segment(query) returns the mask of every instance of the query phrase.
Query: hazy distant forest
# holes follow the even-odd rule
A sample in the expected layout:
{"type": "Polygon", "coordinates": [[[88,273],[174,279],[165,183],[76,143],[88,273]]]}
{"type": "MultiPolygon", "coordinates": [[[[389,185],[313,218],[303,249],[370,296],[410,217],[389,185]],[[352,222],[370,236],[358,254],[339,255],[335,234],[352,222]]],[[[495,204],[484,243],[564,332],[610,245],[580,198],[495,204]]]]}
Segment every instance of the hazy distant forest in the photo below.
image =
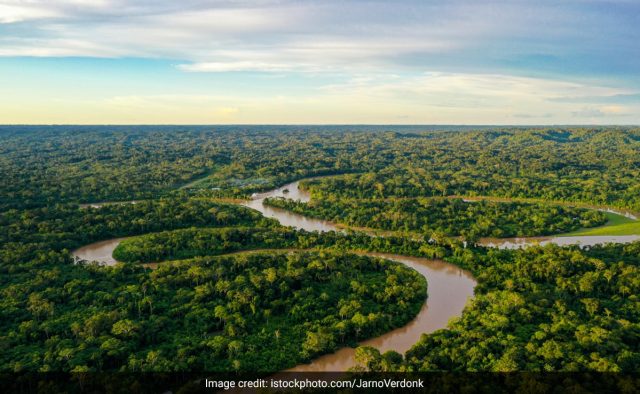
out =
{"type": "MultiPolygon", "coordinates": [[[[406,355],[360,347],[357,352],[359,368],[377,371],[640,371],[640,242],[589,247],[534,246],[521,250],[499,250],[478,245],[480,237],[541,236],[599,229],[614,219],[590,206],[640,212],[640,129],[627,127],[499,128],[351,127],[201,126],[0,126],[0,371],[278,371],[399,327],[411,321],[423,304],[430,284],[406,265],[353,253],[371,251],[443,259],[472,272],[478,283],[472,300],[448,328],[423,336],[406,355]],[[314,233],[286,228],[235,202],[289,181],[324,175],[301,183],[313,196],[308,204],[272,198],[268,204],[351,227],[349,232],[314,233]],[[70,250],[93,242],[129,236],[114,252],[119,264],[111,267],[74,263],[70,250]],[[92,208],[79,204],[132,200],[139,203],[92,208]],[[358,229],[386,231],[385,237],[371,237],[358,229]],[[480,196],[489,198],[476,203],[467,199],[480,196]],[[158,261],[157,270],[144,264],[158,261]]],[[[637,229],[635,222],[624,223],[626,232],[637,229]]]]}

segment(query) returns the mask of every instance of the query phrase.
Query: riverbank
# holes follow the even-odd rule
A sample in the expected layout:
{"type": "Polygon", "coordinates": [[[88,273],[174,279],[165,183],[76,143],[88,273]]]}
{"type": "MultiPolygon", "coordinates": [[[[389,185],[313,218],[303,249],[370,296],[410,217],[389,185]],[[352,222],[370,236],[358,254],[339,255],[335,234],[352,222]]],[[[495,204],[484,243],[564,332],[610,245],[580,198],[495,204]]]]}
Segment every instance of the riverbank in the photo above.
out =
{"type": "Polygon", "coordinates": [[[559,235],[562,236],[592,236],[613,235],[617,236],[640,235],[640,221],[614,213],[606,212],[606,214],[609,220],[605,225],[597,227],[581,229],[570,233],[559,235]]]}
{"type": "MultiPolygon", "coordinates": [[[[483,237],[478,241],[480,246],[508,249],[524,247],[531,245],[543,245],[551,243],[563,246],[573,245],[590,246],[612,242],[617,243],[626,243],[640,240],[640,222],[636,219],[635,212],[627,211],[618,211],[610,207],[605,207],[582,204],[576,204],[564,202],[548,202],[553,204],[590,209],[596,209],[604,212],[608,219],[607,223],[601,226],[576,230],[576,231],[545,236],[502,238],[483,237]]],[[[255,199],[243,205],[259,210],[269,217],[280,215],[287,218],[283,224],[300,228],[297,218],[303,215],[280,208],[271,206],[264,206],[262,203],[265,198],[283,198],[295,200],[299,200],[304,203],[311,201],[311,194],[309,190],[298,188],[301,180],[283,186],[273,191],[255,195],[255,199]],[[288,189],[288,194],[282,191],[288,189]]],[[[421,240],[425,235],[414,231],[393,231],[351,226],[322,219],[314,218],[315,222],[323,224],[313,230],[326,231],[333,230],[363,232],[373,236],[403,236],[421,240]]],[[[469,202],[484,200],[498,202],[518,202],[545,203],[545,201],[536,199],[504,198],[485,196],[468,197],[464,196],[449,196],[449,198],[459,198],[469,202]]]]}
{"type": "MultiPolygon", "coordinates": [[[[362,345],[378,347],[381,351],[392,350],[403,353],[416,343],[422,334],[445,328],[452,318],[460,316],[468,300],[472,298],[476,282],[470,273],[452,264],[443,261],[399,255],[354,251],[359,254],[382,258],[401,263],[423,275],[428,282],[427,300],[414,319],[406,325],[375,338],[362,342],[362,345]]],[[[268,192],[254,195],[252,200],[243,202],[242,205],[258,210],[266,217],[274,218],[282,224],[309,231],[342,231],[332,223],[303,216],[284,210],[269,207],[262,204],[264,198],[278,196],[309,201],[310,195],[297,188],[298,182],[294,182],[268,192]]],[[[322,356],[307,364],[296,366],[295,371],[344,371],[355,365],[354,353],[355,349],[347,347],[330,354],[322,356]]],[[[72,252],[76,257],[89,261],[94,260],[89,252],[94,251],[104,258],[108,255],[112,264],[116,263],[111,254],[122,239],[113,239],[86,246],[72,252]]],[[[161,263],[149,263],[148,268],[157,268],[161,263]]],[[[253,254],[259,251],[246,251],[253,254]]]]}
{"type": "MultiPolygon", "coordinates": [[[[364,252],[368,255],[375,255],[402,263],[416,270],[426,278],[429,286],[427,301],[414,320],[405,326],[360,344],[375,347],[382,351],[393,350],[403,353],[415,344],[423,333],[428,333],[447,327],[450,319],[461,315],[468,299],[472,298],[476,283],[471,274],[452,264],[438,260],[433,260],[397,255],[383,255],[364,252]]],[[[252,200],[239,202],[240,204],[259,211],[266,217],[274,218],[283,225],[311,231],[345,231],[339,226],[330,222],[312,218],[281,209],[267,206],[263,204],[264,199],[270,197],[278,197],[298,199],[304,202],[310,200],[309,193],[298,188],[298,181],[287,184],[271,191],[254,195],[252,200]]],[[[503,248],[513,248],[539,244],[554,243],[561,245],[590,245],[598,243],[615,242],[623,243],[632,242],[640,238],[635,236],[557,236],[516,239],[481,240],[482,245],[503,248]]],[[[320,357],[309,364],[300,365],[291,370],[298,371],[343,371],[354,365],[354,348],[344,348],[336,352],[320,357]]],[[[627,225],[634,222],[628,222],[611,215],[609,225],[627,225]]],[[[114,249],[120,241],[102,241],[101,247],[108,245],[114,249]]],[[[159,263],[151,263],[148,268],[157,268],[159,263]]]]}

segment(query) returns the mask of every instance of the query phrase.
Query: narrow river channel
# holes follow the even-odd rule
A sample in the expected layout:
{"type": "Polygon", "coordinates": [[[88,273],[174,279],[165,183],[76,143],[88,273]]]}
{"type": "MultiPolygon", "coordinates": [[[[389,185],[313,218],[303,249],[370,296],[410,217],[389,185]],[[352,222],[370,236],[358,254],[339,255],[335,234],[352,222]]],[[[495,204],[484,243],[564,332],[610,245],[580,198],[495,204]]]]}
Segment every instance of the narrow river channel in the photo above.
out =
{"type": "MultiPolygon", "coordinates": [[[[420,339],[421,333],[429,333],[446,327],[449,319],[460,316],[467,301],[472,297],[476,283],[470,273],[444,261],[389,254],[365,253],[366,255],[381,257],[404,264],[426,277],[428,284],[428,298],[417,316],[409,324],[378,337],[363,341],[361,345],[373,346],[381,351],[394,350],[402,354],[420,339]]],[[[283,225],[311,231],[344,231],[332,223],[324,220],[307,217],[285,210],[263,205],[264,198],[279,197],[309,202],[310,194],[298,188],[299,180],[268,192],[257,194],[249,201],[241,204],[261,212],[265,217],[274,218],[283,225]]],[[[639,240],[639,236],[578,236],[574,237],[544,237],[513,239],[484,239],[480,242],[485,246],[504,248],[516,248],[534,244],[555,243],[561,245],[579,244],[583,246],[609,242],[617,242],[624,243],[639,240]]],[[[343,348],[334,353],[319,357],[310,363],[295,367],[290,371],[343,371],[355,365],[353,348],[343,348]]],[[[116,263],[112,256],[113,251],[123,238],[119,238],[87,245],[72,252],[79,259],[111,265],[116,263]]]]}
{"type": "MultiPolygon", "coordinates": [[[[393,350],[403,353],[419,340],[422,333],[428,333],[445,327],[451,318],[460,316],[467,300],[471,298],[476,283],[470,273],[444,261],[419,258],[390,254],[372,253],[363,253],[369,256],[381,257],[404,264],[426,277],[428,284],[428,298],[419,313],[409,324],[375,338],[363,342],[360,344],[374,347],[382,351],[393,350]]],[[[335,225],[327,221],[307,217],[281,209],[263,205],[264,199],[270,197],[282,197],[306,202],[310,201],[310,194],[298,188],[299,182],[294,182],[271,191],[254,195],[252,200],[242,204],[259,211],[265,216],[276,219],[282,224],[309,231],[343,231],[335,225]]],[[[319,357],[308,364],[299,365],[289,371],[344,371],[355,365],[353,348],[347,347],[330,354],[319,357]]]]}
{"type": "MultiPolygon", "coordinates": [[[[449,320],[460,315],[468,299],[472,297],[476,282],[470,273],[444,261],[389,254],[367,253],[367,255],[385,258],[404,264],[426,277],[428,284],[428,298],[416,317],[408,324],[378,337],[367,340],[360,344],[378,348],[381,352],[392,350],[403,353],[419,340],[421,334],[445,328],[449,320]]],[[[276,219],[283,225],[311,231],[341,231],[332,223],[322,220],[307,217],[284,210],[263,205],[264,198],[277,196],[309,202],[309,194],[297,188],[299,182],[294,182],[271,191],[255,195],[252,200],[241,204],[259,211],[265,216],[276,219]]],[[[353,348],[343,348],[334,353],[319,357],[310,363],[295,367],[292,371],[344,371],[355,365],[353,348]]],[[[123,238],[119,238],[90,244],[73,251],[73,255],[78,259],[97,262],[111,266],[116,263],[112,256],[113,251],[123,238]]]]}

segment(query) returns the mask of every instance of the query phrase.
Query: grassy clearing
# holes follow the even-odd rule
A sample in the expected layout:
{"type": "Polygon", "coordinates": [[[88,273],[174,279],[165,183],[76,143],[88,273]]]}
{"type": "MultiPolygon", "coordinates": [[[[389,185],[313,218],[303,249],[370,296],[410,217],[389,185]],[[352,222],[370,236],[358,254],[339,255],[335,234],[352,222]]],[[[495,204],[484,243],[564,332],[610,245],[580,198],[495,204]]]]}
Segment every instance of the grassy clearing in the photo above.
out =
{"type": "Polygon", "coordinates": [[[606,214],[608,221],[605,225],[593,228],[582,229],[569,233],[559,235],[561,236],[591,236],[614,235],[640,235],[640,221],[634,220],[621,215],[607,212],[606,214]]]}
{"type": "Polygon", "coordinates": [[[608,221],[605,226],[615,226],[632,223],[637,223],[638,221],[619,214],[609,212],[605,212],[606,217],[607,215],[608,221]]]}
{"type": "Polygon", "coordinates": [[[208,179],[211,174],[207,173],[208,174],[201,175],[188,182],[177,187],[178,190],[182,190],[186,189],[193,188],[201,183],[202,183],[208,179]]]}

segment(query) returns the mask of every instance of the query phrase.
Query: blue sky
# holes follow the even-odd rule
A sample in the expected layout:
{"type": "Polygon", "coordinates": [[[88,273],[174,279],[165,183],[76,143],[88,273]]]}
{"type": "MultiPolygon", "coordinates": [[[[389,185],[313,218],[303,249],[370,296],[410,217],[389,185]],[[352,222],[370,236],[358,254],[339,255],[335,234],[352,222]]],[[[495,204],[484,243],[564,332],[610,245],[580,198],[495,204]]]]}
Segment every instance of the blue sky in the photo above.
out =
{"type": "Polygon", "coordinates": [[[31,1],[0,0],[0,123],[87,123],[91,124],[162,123],[202,124],[227,123],[272,123],[497,124],[640,124],[640,2],[631,0],[591,1],[359,1],[215,0],[155,1],[101,0],[31,1]]]}

